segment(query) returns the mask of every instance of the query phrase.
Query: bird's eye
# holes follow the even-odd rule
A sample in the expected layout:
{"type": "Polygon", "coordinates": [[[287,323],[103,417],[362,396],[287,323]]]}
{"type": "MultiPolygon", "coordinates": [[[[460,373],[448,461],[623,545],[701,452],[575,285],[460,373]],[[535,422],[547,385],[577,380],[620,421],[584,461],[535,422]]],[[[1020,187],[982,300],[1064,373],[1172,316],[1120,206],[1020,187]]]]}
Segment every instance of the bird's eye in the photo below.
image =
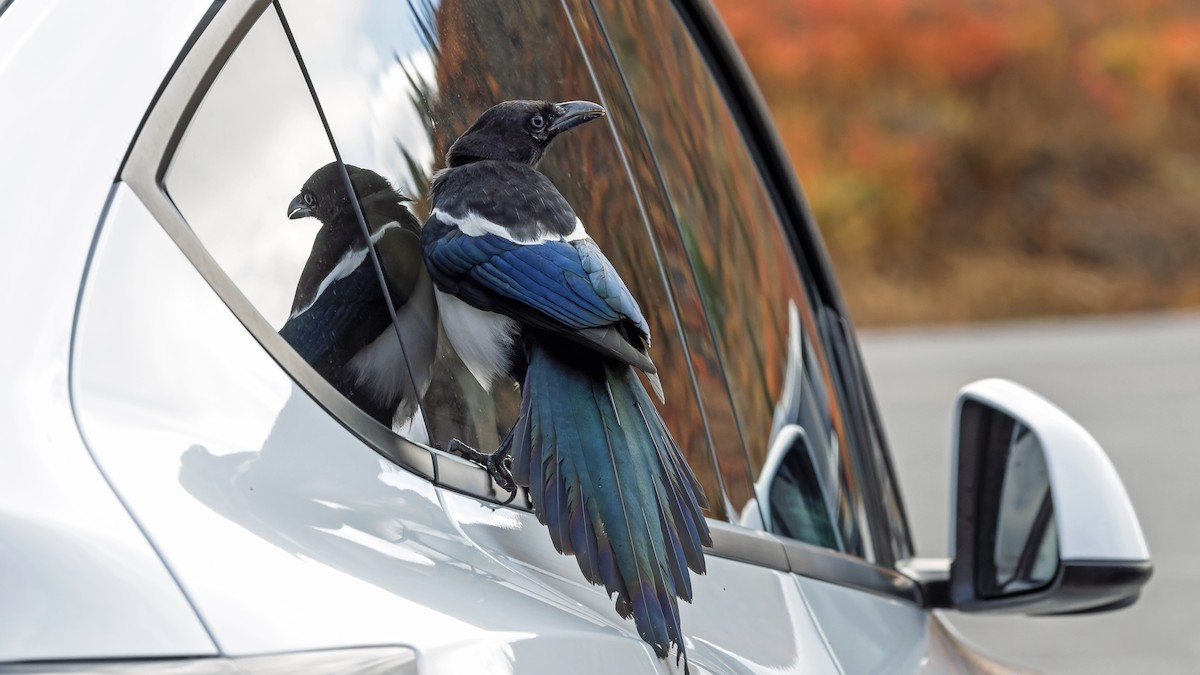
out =
{"type": "Polygon", "coordinates": [[[315,203],[315,197],[310,193],[305,193],[303,196],[303,201],[306,205],[312,207],[315,203]]]}
{"type": "Polygon", "coordinates": [[[545,125],[545,121],[542,115],[536,113],[530,120],[530,124],[534,130],[539,130],[543,129],[545,125]]]}

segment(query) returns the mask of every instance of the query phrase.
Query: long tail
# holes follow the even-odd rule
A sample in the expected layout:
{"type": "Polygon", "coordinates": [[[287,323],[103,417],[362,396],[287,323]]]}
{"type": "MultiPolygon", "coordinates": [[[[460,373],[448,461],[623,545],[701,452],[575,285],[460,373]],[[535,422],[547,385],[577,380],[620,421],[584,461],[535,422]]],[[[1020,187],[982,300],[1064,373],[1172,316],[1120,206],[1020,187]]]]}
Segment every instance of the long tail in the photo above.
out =
{"type": "Polygon", "coordinates": [[[700,574],[706,570],[702,546],[712,542],[701,509],[708,506],[702,490],[632,367],[574,346],[529,339],[526,347],[528,367],[524,381],[520,417],[514,430],[513,462],[515,481],[529,488],[536,515],[547,526],[557,551],[574,554],[585,577],[616,596],[616,610],[623,618],[633,617],[640,636],[665,659],[673,642],[684,657],[677,598],[690,601],[693,595],[688,568],[700,574]]]}

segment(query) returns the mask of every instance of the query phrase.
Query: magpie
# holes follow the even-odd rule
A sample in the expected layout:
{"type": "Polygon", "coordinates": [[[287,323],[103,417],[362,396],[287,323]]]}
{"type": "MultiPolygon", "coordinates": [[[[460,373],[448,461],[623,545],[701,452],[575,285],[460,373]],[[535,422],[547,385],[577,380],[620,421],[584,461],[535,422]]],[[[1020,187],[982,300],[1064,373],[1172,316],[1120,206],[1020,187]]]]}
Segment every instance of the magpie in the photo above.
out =
{"type": "Polygon", "coordinates": [[[500,376],[512,377],[522,388],[518,419],[493,455],[485,455],[453,439],[447,448],[487,466],[503,487],[527,486],[534,511],[558,551],[574,555],[585,578],[606,588],[622,618],[633,617],[640,636],[665,660],[673,643],[686,666],[677,599],[692,600],[691,571],[705,572],[702,546],[712,544],[702,509],[708,506],[703,491],[639,378],[639,370],[662,401],[658,372],[649,356],[650,328],[638,304],[559,190],[536,167],[548,145],[557,135],[603,115],[605,109],[591,102],[506,101],[487,110],[448,148],[447,167],[434,175],[431,213],[422,232],[422,244],[446,336],[464,363],[486,390],[500,376]]]}
{"type": "Polygon", "coordinates": [[[431,379],[430,370],[437,348],[438,330],[433,286],[423,263],[420,241],[421,223],[403,203],[409,201],[384,178],[371,170],[345,165],[383,271],[403,345],[402,349],[363,233],[337,162],[332,162],[314,171],[288,206],[288,219],[315,217],[321,224],[296,287],[289,317],[278,333],[333,386],[370,416],[388,428],[410,421],[431,379]]]}

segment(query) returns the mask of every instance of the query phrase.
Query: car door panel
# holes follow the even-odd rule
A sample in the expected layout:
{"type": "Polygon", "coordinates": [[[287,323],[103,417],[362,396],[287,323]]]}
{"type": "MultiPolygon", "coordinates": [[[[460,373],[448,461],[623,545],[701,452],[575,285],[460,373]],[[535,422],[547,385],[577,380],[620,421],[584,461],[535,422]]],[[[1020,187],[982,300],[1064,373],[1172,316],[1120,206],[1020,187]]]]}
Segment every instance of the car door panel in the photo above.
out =
{"type": "Polygon", "coordinates": [[[843,671],[848,674],[917,672],[929,653],[926,644],[928,613],[918,605],[827,582],[795,575],[796,582],[811,608],[843,671]]]}
{"type": "Polygon", "coordinates": [[[596,631],[596,618],[500,566],[463,537],[445,512],[433,484],[388,462],[333,419],[288,377],[235,318],[136,198],[120,186],[93,260],[81,306],[73,372],[76,407],[82,427],[95,456],[161,553],[226,655],[384,644],[409,644],[437,663],[480,667],[508,653],[506,645],[536,641],[512,650],[550,659],[595,639],[597,660],[587,665],[589,672],[619,672],[650,663],[644,643],[596,631]]]}
{"type": "MultiPolygon", "coordinates": [[[[717,673],[765,673],[790,672],[797,668],[807,673],[838,672],[802,598],[789,573],[709,554],[706,574],[693,576],[694,597],[692,603],[680,602],[681,621],[686,635],[688,655],[693,667],[717,673]]],[[[548,546],[549,534],[528,514],[519,514],[446,491],[443,498],[449,515],[480,548],[516,572],[532,578],[591,609],[597,617],[604,617],[612,628],[637,637],[632,622],[621,620],[612,609],[613,603],[601,587],[584,583],[573,558],[559,555],[548,546]]]]}
{"type": "Polygon", "coordinates": [[[5,214],[0,225],[1,316],[5,317],[0,339],[4,360],[0,401],[0,662],[65,658],[121,658],[215,653],[215,647],[159,558],[95,464],[77,430],[68,389],[70,352],[75,308],[95,229],[110,196],[112,177],[145,110],[182,43],[204,14],[205,0],[149,5],[137,2],[96,3],[65,0],[57,2],[1,3],[0,38],[0,183],[4,183],[5,214]]]}
{"type": "MultiPolygon", "coordinates": [[[[582,583],[573,559],[554,553],[544,529],[531,514],[445,490],[393,465],[357,439],[294,384],[228,310],[136,198],[120,186],[91,267],[81,308],[74,371],[76,409],[92,450],[173,571],[226,655],[375,644],[409,644],[448,669],[519,657],[522,663],[574,658],[583,650],[598,673],[662,667],[628,622],[618,618],[602,589],[582,583]],[[473,645],[492,645],[470,656],[473,645]]],[[[777,672],[804,664],[803,672],[834,672],[833,664],[788,573],[710,556],[708,575],[696,578],[696,601],[682,610],[698,667],[713,672],[777,672]]]]}

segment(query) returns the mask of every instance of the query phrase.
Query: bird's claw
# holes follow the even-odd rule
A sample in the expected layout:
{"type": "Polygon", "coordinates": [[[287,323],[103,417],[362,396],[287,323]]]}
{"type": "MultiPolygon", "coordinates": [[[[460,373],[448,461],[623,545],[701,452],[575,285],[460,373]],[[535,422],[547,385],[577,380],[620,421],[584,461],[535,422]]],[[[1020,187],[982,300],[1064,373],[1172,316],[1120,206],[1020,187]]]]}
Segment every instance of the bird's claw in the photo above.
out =
{"type": "Polygon", "coordinates": [[[503,447],[490,454],[482,453],[457,439],[451,439],[447,445],[446,451],[459,456],[486,469],[496,484],[509,493],[509,498],[503,503],[508,504],[516,497],[517,488],[512,471],[512,454],[507,447],[503,447]]]}

